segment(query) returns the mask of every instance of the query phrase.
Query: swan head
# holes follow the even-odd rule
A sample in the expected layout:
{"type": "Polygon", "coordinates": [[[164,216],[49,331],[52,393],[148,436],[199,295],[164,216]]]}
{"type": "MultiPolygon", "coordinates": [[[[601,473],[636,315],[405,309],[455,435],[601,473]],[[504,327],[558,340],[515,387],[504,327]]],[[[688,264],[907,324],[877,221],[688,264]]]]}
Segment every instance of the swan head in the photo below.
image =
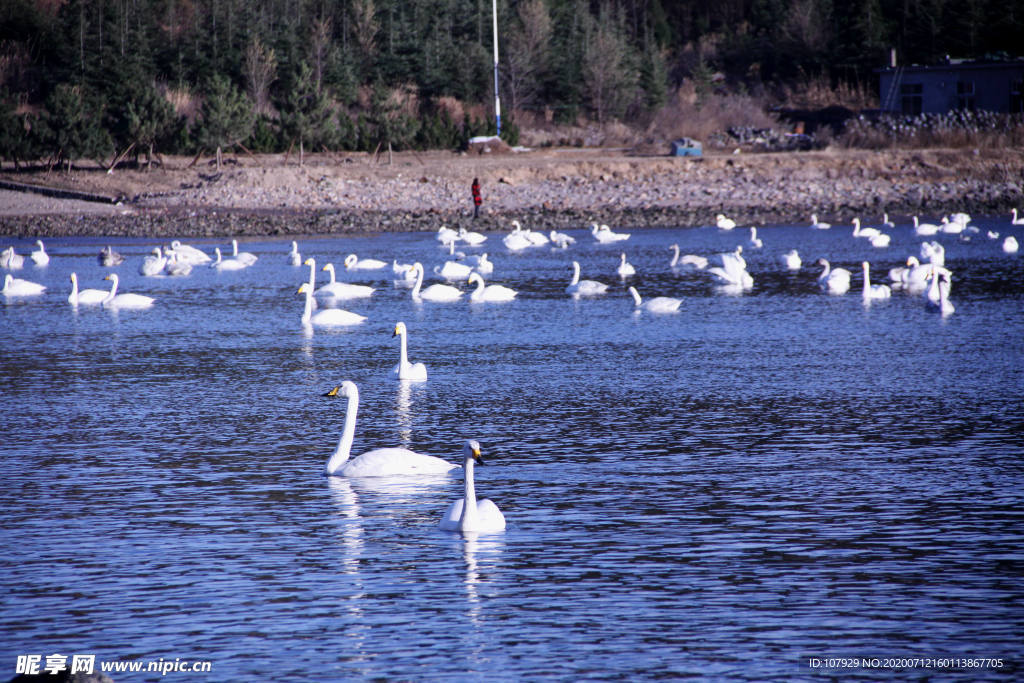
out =
{"type": "Polygon", "coordinates": [[[471,284],[484,284],[484,281],[481,275],[478,272],[474,271],[469,274],[467,282],[471,284]]]}
{"type": "Polygon", "coordinates": [[[915,256],[911,255],[908,258],[906,263],[908,267],[915,267],[919,265],[919,260],[915,256]]]}
{"type": "Polygon", "coordinates": [[[303,282],[300,286],[296,294],[303,294],[310,293],[311,291],[310,287],[308,282],[303,282]]]}
{"type": "Polygon", "coordinates": [[[404,322],[398,322],[396,325],[392,336],[404,336],[407,334],[407,330],[406,326],[404,322]]]}
{"type": "Polygon", "coordinates": [[[333,398],[340,396],[345,398],[358,397],[358,390],[356,386],[353,382],[347,380],[342,382],[342,384],[333,388],[324,394],[324,396],[333,398]]]}
{"type": "Polygon", "coordinates": [[[358,259],[355,254],[350,254],[344,259],[344,264],[346,268],[351,268],[357,263],[358,259]]]}
{"type": "Polygon", "coordinates": [[[827,267],[829,266],[829,262],[825,259],[823,258],[819,258],[816,262],[817,264],[823,266],[823,267],[827,267]]]}
{"type": "Polygon", "coordinates": [[[521,229],[521,225],[519,221],[515,219],[511,221],[511,225],[513,226],[514,231],[520,231],[521,229]]]}
{"type": "Polygon", "coordinates": [[[481,465],[486,464],[482,458],[480,444],[474,439],[470,439],[465,441],[463,448],[463,455],[466,461],[472,461],[481,465]]]}
{"type": "MultiPolygon", "coordinates": [[[[334,272],[334,267],[332,263],[328,263],[323,266],[321,270],[324,271],[334,272]]],[[[312,262],[312,259],[307,260],[312,262]]]]}
{"type": "Polygon", "coordinates": [[[309,257],[304,261],[303,265],[314,267],[315,267],[315,259],[311,257],[309,257]]]}

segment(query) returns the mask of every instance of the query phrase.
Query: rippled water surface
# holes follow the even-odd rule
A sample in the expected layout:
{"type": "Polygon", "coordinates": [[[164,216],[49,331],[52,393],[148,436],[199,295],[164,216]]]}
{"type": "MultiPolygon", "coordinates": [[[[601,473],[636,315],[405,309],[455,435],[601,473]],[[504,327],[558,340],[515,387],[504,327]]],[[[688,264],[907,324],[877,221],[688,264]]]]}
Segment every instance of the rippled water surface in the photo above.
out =
{"type": "MultiPolygon", "coordinates": [[[[337,330],[303,329],[298,288],[309,269],[286,264],[287,241],[244,241],[260,261],[234,274],[197,268],[186,278],[143,278],[137,268],[153,242],[119,241],[121,289],[156,297],[152,310],[118,312],[68,304],[69,273],[76,270],[82,287],[105,288],[96,239],[51,240],[49,266],[15,273],[48,286],[44,296],[0,301],[2,436],[0,665],[12,676],[18,654],[95,654],[98,660],[210,660],[210,674],[171,674],[168,680],[537,679],[643,679],[683,676],[756,680],[818,678],[810,658],[1003,658],[1002,669],[961,669],[968,679],[1020,676],[1024,561],[1024,255],[1006,255],[984,231],[1023,235],[1003,219],[975,221],[981,231],[968,243],[943,235],[956,313],[944,320],[912,294],[864,305],[858,264],[869,258],[875,281],[919,249],[909,225],[896,226],[891,247],[876,250],[844,228],[766,227],[763,249],[744,252],[756,286],[741,296],[719,291],[705,273],[668,268],[672,242],[688,253],[711,255],[747,242],[745,230],[638,230],[625,245],[598,245],[581,229],[574,247],[509,253],[494,233],[484,246],[496,267],[489,280],[520,290],[508,304],[416,303],[384,273],[346,273],[340,264],[347,254],[435,266],[446,258],[432,234],[301,239],[302,255],[338,265],[339,279],[377,286],[372,298],[342,305],[369,318],[362,326],[337,330]],[[322,395],[348,378],[362,391],[354,451],[398,444],[455,461],[465,438],[479,439],[488,465],[477,469],[477,491],[497,502],[509,522],[506,532],[469,538],[437,530],[439,517],[462,488],[457,478],[342,479],[322,475],[343,426],[345,403],[322,395]],[[637,314],[614,269],[623,248],[639,273],[631,280],[645,296],[668,295],[684,300],[676,315],[637,314]],[[428,365],[427,383],[398,383],[387,376],[399,353],[392,331],[398,320],[408,324],[410,357],[428,365]],[[819,256],[855,271],[851,294],[828,297],[815,286],[819,256]],[[585,276],[612,285],[603,298],[574,300],[564,293],[574,258],[585,276]],[[790,274],[778,258],[793,246],[803,255],[804,269],[790,274]]],[[[114,680],[161,680],[159,674],[119,675],[114,680]]],[[[222,242],[192,242],[211,254],[222,242]]]]}

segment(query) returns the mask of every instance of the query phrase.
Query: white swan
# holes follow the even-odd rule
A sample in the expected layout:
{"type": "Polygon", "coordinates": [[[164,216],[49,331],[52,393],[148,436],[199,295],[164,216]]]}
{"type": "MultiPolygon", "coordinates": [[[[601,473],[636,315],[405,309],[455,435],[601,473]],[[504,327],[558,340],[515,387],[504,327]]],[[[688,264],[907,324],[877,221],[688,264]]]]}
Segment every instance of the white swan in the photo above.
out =
{"type": "Polygon", "coordinates": [[[531,244],[533,246],[546,246],[550,241],[548,237],[542,233],[537,231],[527,229],[523,231],[524,235],[531,244]]]}
{"type": "Polygon", "coordinates": [[[472,272],[468,280],[469,284],[476,284],[476,288],[470,295],[470,301],[475,303],[486,302],[501,302],[512,301],[517,295],[517,291],[499,284],[486,285],[484,280],[479,273],[472,272]]]}
{"type": "Polygon", "coordinates": [[[464,228],[460,227],[457,234],[457,237],[464,242],[473,246],[479,245],[488,240],[486,236],[478,232],[472,231],[468,231],[464,228]]]}
{"type": "Polygon", "coordinates": [[[738,245],[735,252],[727,252],[717,255],[722,265],[708,268],[707,272],[717,278],[720,284],[744,290],[750,290],[753,286],[753,278],[746,269],[746,263],[742,256],[742,246],[738,245]]]}
{"type": "Polygon", "coordinates": [[[347,398],[346,414],[342,434],[335,452],[327,462],[325,471],[327,475],[352,477],[404,475],[443,474],[460,469],[458,465],[454,465],[440,458],[425,455],[403,448],[379,448],[364,453],[354,458],[349,458],[353,441],[359,401],[359,393],[355,383],[345,380],[340,386],[331,390],[327,395],[347,398]]]}
{"type": "Polygon", "coordinates": [[[709,263],[706,257],[690,254],[680,256],[680,249],[677,243],[670,246],[674,253],[673,257],[669,265],[673,268],[684,266],[691,266],[697,269],[705,269],[709,263]]]}
{"type": "Polygon", "coordinates": [[[949,271],[935,268],[931,279],[931,283],[926,301],[926,306],[938,311],[942,317],[946,317],[955,313],[955,307],[949,299],[949,295],[951,287],[951,275],[949,271]]]}
{"type": "Polygon", "coordinates": [[[493,273],[494,267],[493,263],[489,261],[487,252],[478,256],[476,255],[467,256],[465,259],[465,263],[471,266],[477,272],[483,275],[485,275],[493,273]]]}
{"type": "Polygon", "coordinates": [[[392,336],[400,336],[400,356],[399,363],[393,368],[392,373],[397,380],[418,381],[427,381],[427,370],[425,364],[421,362],[413,363],[409,362],[407,348],[407,329],[404,322],[398,322],[395,328],[392,336]]]}
{"type": "Polygon", "coordinates": [[[192,264],[181,259],[177,251],[171,251],[166,263],[164,271],[166,275],[178,277],[183,277],[189,275],[193,268],[192,264]]]}
{"type": "Polygon", "coordinates": [[[329,272],[330,282],[315,290],[315,293],[326,295],[339,299],[343,299],[364,298],[372,296],[375,288],[369,286],[350,283],[344,283],[336,281],[335,269],[332,263],[326,263],[321,270],[329,272]]]}
{"type": "Polygon", "coordinates": [[[533,244],[522,229],[520,223],[516,220],[512,221],[513,230],[502,239],[503,244],[510,250],[517,251],[531,247],[533,244]]]}
{"type": "Polygon", "coordinates": [[[890,235],[884,233],[880,233],[880,234],[869,238],[869,241],[873,247],[879,248],[883,248],[889,246],[891,239],[890,235]]]}
{"type": "Polygon", "coordinates": [[[303,325],[328,326],[347,326],[359,324],[365,321],[366,317],[355,313],[335,308],[323,309],[313,315],[313,288],[307,283],[303,283],[297,293],[306,295],[304,309],[301,321],[303,325]]]}
{"type": "Polygon", "coordinates": [[[631,286],[627,289],[635,301],[635,309],[644,309],[653,313],[676,313],[683,302],[679,299],[668,297],[655,297],[646,301],[642,300],[638,292],[635,287],[631,286]]]}
{"type": "Polygon", "coordinates": [[[413,269],[416,275],[416,280],[411,292],[412,299],[415,301],[424,300],[435,302],[449,302],[459,300],[462,295],[462,291],[452,286],[443,284],[433,284],[421,291],[424,273],[422,264],[417,262],[413,264],[413,269]]]}
{"type": "Polygon", "coordinates": [[[825,222],[820,222],[816,214],[811,214],[811,223],[810,227],[814,229],[830,229],[832,224],[825,222]]]}
{"type": "Polygon", "coordinates": [[[891,290],[888,285],[880,284],[871,284],[869,272],[870,266],[867,261],[862,261],[863,277],[863,282],[862,295],[864,299],[886,299],[891,297],[891,290]]]}
{"type": "Polygon", "coordinates": [[[216,260],[209,266],[219,271],[232,271],[241,270],[247,268],[247,264],[235,258],[223,259],[219,247],[215,247],[214,252],[215,250],[216,260]]]}
{"type": "Polygon", "coordinates": [[[782,263],[790,270],[799,270],[802,266],[802,261],[796,249],[791,249],[781,257],[782,263]]]}
{"type": "Polygon", "coordinates": [[[106,308],[143,309],[152,306],[155,300],[153,297],[132,293],[127,293],[117,294],[119,279],[117,273],[110,273],[103,279],[112,281],[111,289],[107,296],[101,303],[106,308]]]}
{"type": "Polygon", "coordinates": [[[573,275],[570,283],[566,288],[566,292],[574,296],[589,296],[602,295],[607,291],[608,285],[592,280],[580,280],[580,264],[576,261],[572,261],[573,275]]]}
{"type": "Polygon", "coordinates": [[[456,231],[443,225],[437,230],[436,236],[437,240],[443,244],[447,244],[457,239],[459,234],[456,231]]]}
{"type": "Polygon", "coordinates": [[[31,253],[30,257],[37,266],[45,266],[49,263],[50,259],[49,255],[46,253],[44,245],[41,240],[37,240],[36,244],[39,248],[31,253]]]}
{"type": "Polygon", "coordinates": [[[212,258],[200,249],[184,244],[176,240],[171,242],[171,251],[177,255],[179,261],[193,265],[200,265],[212,262],[212,258]]]}
{"type": "Polygon", "coordinates": [[[288,253],[287,256],[289,264],[293,266],[299,266],[303,264],[302,258],[296,241],[291,241],[291,249],[288,253]]]}
{"type": "Polygon", "coordinates": [[[596,223],[592,223],[591,232],[594,238],[600,243],[610,243],[628,240],[631,235],[628,233],[616,233],[612,231],[608,225],[604,224],[599,225],[596,223]]]}
{"type": "Polygon", "coordinates": [[[838,268],[832,269],[828,261],[824,258],[820,258],[817,263],[825,268],[822,273],[818,278],[819,287],[831,294],[841,295],[846,293],[850,289],[851,273],[846,268],[838,268]]]}
{"type": "Polygon", "coordinates": [[[914,255],[908,257],[905,266],[894,267],[889,270],[889,277],[891,281],[910,290],[914,290],[919,289],[925,286],[928,278],[933,266],[929,265],[922,265],[914,255]]]}
{"type": "Polygon", "coordinates": [[[443,266],[434,266],[434,274],[439,276],[448,281],[464,281],[468,279],[473,270],[471,266],[455,261],[446,261],[443,266]]]}
{"type": "Polygon", "coordinates": [[[167,262],[167,257],[163,255],[159,247],[155,247],[150,255],[145,256],[139,268],[139,273],[145,276],[153,276],[162,275],[167,262]]]}
{"type": "Polygon", "coordinates": [[[935,265],[940,267],[945,265],[945,250],[942,244],[937,241],[922,242],[920,249],[921,258],[935,265]]]}
{"type": "Polygon", "coordinates": [[[929,223],[921,223],[916,214],[912,218],[914,225],[915,234],[919,236],[932,236],[936,234],[940,231],[940,227],[938,225],[929,223]]]}
{"type": "Polygon", "coordinates": [[[723,214],[716,214],[716,225],[719,229],[726,230],[733,230],[736,226],[736,222],[732,219],[727,217],[723,214]]]}
{"type": "Polygon", "coordinates": [[[950,234],[960,234],[966,229],[967,225],[954,220],[953,222],[948,217],[944,216],[941,220],[940,228],[943,233],[950,234]]]}
{"type": "Polygon", "coordinates": [[[247,266],[251,266],[258,260],[257,256],[249,252],[239,252],[237,239],[232,239],[232,247],[233,251],[231,256],[247,266]]]}
{"type": "Polygon", "coordinates": [[[6,296],[29,296],[41,294],[45,291],[46,287],[43,285],[19,278],[15,278],[10,274],[6,274],[3,288],[0,293],[6,296]]]}
{"type": "Polygon", "coordinates": [[[883,212],[883,218],[882,225],[890,228],[895,227],[895,223],[889,219],[887,212],[883,212]]]}
{"type": "Polygon", "coordinates": [[[852,236],[870,239],[876,237],[882,233],[879,229],[871,227],[866,227],[862,228],[860,219],[857,217],[853,217],[852,222],[854,227],[852,236]]]}
{"type": "Polygon", "coordinates": [[[475,533],[500,531],[506,529],[506,520],[498,507],[489,499],[477,500],[474,479],[474,463],[484,464],[480,451],[480,444],[475,440],[466,440],[463,449],[464,496],[453,502],[440,520],[439,527],[443,530],[475,533]]]}
{"type": "Polygon", "coordinates": [[[550,241],[561,248],[566,248],[570,245],[575,244],[576,239],[568,234],[551,230],[549,234],[550,241]]]}
{"type": "Polygon", "coordinates": [[[0,267],[13,270],[23,268],[24,264],[24,257],[16,253],[13,246],[11,246],[0,252],[0,267]]]}
{"type": "Polygon", "coordinates": [[[365,270],[377,270],[385,268],[388,264],[381,260],[369,258],[367,259],[360,259],[354,254],[349,254],[345,259],[344,264],[346,269],[365,270]]]}
{"type": "Polygon", "coordinates": [[[1000,235],[999,232],[995,231],[989,230],[986,234],[988,238],[993,240],[998,239],[1000,235]]]}
{"type": "Polygon", "coordinates": [[[763,241],[757,237],[757,231],[756,227],[749,227],[750,233],[750,238],[748,242],[752,248],[763,248],[763,241]]]}
{"type": "Polygon", "coordinates": [[[1017,253],[1019,246],[1018,242],[1015,237],[1011,235],[1006,237],[1002,244],[1002,250],[1006,253],[1017,253]]]}
{"type": "Polygon", "coordinates": [[[626,254],[624,252],[620,254],[621,260],[619,265],[617,268],[617,272],[620,277],[624,278],[635,275],[635,268],[627,262],[626,254]]]}
{"type": "Polygon", "coordinates": [[[98,260],[100,266],[109,267],[120,265],[124,260],[124,256],[115,251],[109,245],[102,248],[98,255],[98,260]]]}
{"type": "Polygon", "coordinates": [[[1012,208],[1011,211],[1012,215],[1011,220],[1011,225],[1024,225],[1024,217],[1018,217],[1018,211],[1016,208],[1012,208]]]}
{"type": "Polygon", "coordinates": [[[109,292],[105,290],[95,289],[87,289],[79,290],[78,285],[77,273],[73,272],[69,275],[72,283],[72,291],[68,298],[68,302],[73,305],[83,304],[84,305],[97,305],[102,303],[107,297],[109,292]]]}

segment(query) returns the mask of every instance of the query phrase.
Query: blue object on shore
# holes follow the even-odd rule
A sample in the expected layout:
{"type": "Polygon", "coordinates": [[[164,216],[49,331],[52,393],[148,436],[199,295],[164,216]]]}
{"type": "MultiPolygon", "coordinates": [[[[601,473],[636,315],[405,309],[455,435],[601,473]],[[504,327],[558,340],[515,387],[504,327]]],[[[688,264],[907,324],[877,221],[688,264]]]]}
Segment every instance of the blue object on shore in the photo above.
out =
{"type": "Polygon", "coordinates": [[[690,138],[680,138],[671,142],[671,156],[702,156],[702,143],[690,138]]]}

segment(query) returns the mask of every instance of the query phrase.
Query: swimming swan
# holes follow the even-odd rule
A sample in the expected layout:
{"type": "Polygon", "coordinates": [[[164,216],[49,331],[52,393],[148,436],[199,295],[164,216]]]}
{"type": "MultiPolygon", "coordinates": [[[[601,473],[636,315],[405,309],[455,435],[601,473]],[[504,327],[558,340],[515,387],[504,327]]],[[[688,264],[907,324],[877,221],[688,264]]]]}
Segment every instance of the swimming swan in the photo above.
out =
{"type": "Polygon", "coordinates": [[[592,280],[580,280],[580,264],[576,261],[572,261],[573,275],[571,282],[566,288],[566,292],[574,296],[591,296],[602,295],[607,291],[608,285],[592,280]]]}
{"type": "Polygon", "coordinates": [[[802,265],[802,261],[796,249],[791,249],[782,256],[781,259],[784,265],[790,270],[799,270],[802,265]]]}
{"type": "Polygon", "coordinates": [[[669,265],[673,268],[684,266],[691,266],[697,269],[705,269],[708,264],[708,259],[702,256],[690,254],[680,256],[680,249],[677,243],[670,246],[674,253],[673,257],[669,265]]]}
{"type": "Polygon", "coordinates": [[[476,288],[470,295],[471,302],[501,302],[512,301],[517,295],[516,290],[498,284],[486,285],[484,280],[480,274],[474,272],[469,275],[468,284],[476,284],[476,288]]]}
{"type": "Polygon", "coordinates": [[[824,258],[820,258],[817,263],[825,268],[822,273],[818,278],[819,287],[831,294],[839,295],[844,294],[849,290],[851,275],[850,271],[844,268],[838,268],[832,269],[828,261],[824,258]]]}
{"type": "Polygon", "coordinates": [[[864,299],[886,299],[891,297],[891,290],[888,285],[880,284],[871,284],[869,273],[870,266],[867,261],[863,261],[862,265],[864,282],[863,283],[862,295],[864,299]]]}
{"type": "Polygon", "coordinates": [[[343,431],[335,452],[327,462],[325,471],[326,475],[353,477],[402,475],[442,474],[460,469],[459,465],[454,465],[440,458],[417,453],[408,449],[395,447],[374,449],[350,459],[350,452],[353,441],[360,394],[355,384],[350,381],[344,381],[341,385],[328,392],[328,396],[340,396],[348,399],[343,431]]]}
{"type": "Polygon", "coordinates": [[[360,259],[354,254],[349,254],[345,259],[344,264],[346,269],[365,270],[378,270],[387,267],[387,263],[377,259],[360,259]]]}
{"type": "Polygon", "coordinates": [[[69,275],[72,283],[72,291],[68,298],[69,303],[73,305],[83,304],[84,305],[95,305],[102,304],[109,294],[107,290],[93,289],[87,289],[79,290],[78,285],[77,273],[73,272],[69,275]]]}
{"type": "Polygon", "coordinates": [[[439,526],[442,530],[468,532],[487,532],[500,531],[506,529],[506,521],[499,508],[489,499],[477,500],[474,482],[474,463],[484,464],[480,451],[479,443],[475,440],[467,440],[463,448],[464,470],[464,495],[452,503],[440,521],[439,526]]]}
{"type": "Polygon", "coordinates": [[[340,299],[366,298],[371,296],[375,290],[373,287],[348,283],[337,282],[336,279],[335,269],[332,263],[327,263],[322,268],[323,271],[328,271],[330,278],[330,282],[316,289],[315,293],[329,296],[340,299]]]}
{"type": "Polygon", "coordinates": [[[727,217],[723,214],[716,214],[716,225],[719,229],[726,230],[733,230],[736,226],[736,222],[732,219],[727,217]]]}
{"type": "Polygon", "coordinates": [[[102,306],[110,308],[139,309],[143,309],[152,306],[155,300],[153,297],[131,293],[117,294],[119,279],[117,274],[112,273],[103,278],[112,282],[111,289],[106,298],[101,302],[102,306]]]}
{"type": "Polygon", "coordinates": [[[819,222],[818,218],[816,214],[811,214],[811,228],[816,229],[830,229],[832,224],[825,222],[819,222]]]}
{"type": "Polygon", "coordinates": [[[245,269],[249,266],[236,258],[223,259],[219,247],[215,247],[216,260],[209,266],[219,271],[233,271],[245,269]]]}
{"type": "Polygon", "coordinates": [[[414,363],[409,362],[407,351],[407,329],[404,322],[398,322],[392,336],[400,336],[400,358],[399,362],[391,372],[398,380],[419,381],[427,381],[427,370],[424,363],[420,362],[414,363]]]}
{"type": "Polygon", "coordinates": [[[751,226],[750,228],[750,237],[748,243],[753,248],[763,248],[763,241],[757,237],[757,231],[756,227],[751,226]]]}
{"type": "Polygon", "coordinates": [[[644,309],[654,313],[673,313],[677,312],[682,302],[681,300],[669,297],[657,297],[643,301],[635,287],[631,286],[627,289],[635,301],[635,310],[644,309]]]}
{"type": "Polygon", "coordinates": [[[124,257],[120,253],[115,251],[109,245],[102,248],[97,257],[99,265],[106,267],[110,267],[119,265],[124,262],[124,257]]]}
{"type": "Polygon", "coordinates": [[[599,225],[596,223],[592,223],[591,232],[594,238],[600,243],[611,243],[619,241],[624,241],[629,239],[631,233],[616,233],[612,231],[608,225],[604,224],[599,225]]]}
{"type": "Polygon", "coordinates": [[[5,277],[4,286],[0,292],[6,296],[29,296],[41,294],[47,288],[43,285],[19,278],[15,278],[8,273],[5,277]]]}
{"type": "Polygon", "coordinates": [[[446,302],[455,301],[461,298],[462,294],[461,290],[449,285],[439,284],[433,284],[421,291],[423,279],[423,266],[418,261],[412,265],[416,275],[416,280],[411,292],[411,296],[414,301],[425,300],[435,302],[446,302]]]}
{"type": "Polygon", "coordinates": [[[232,239],[232,247],[233,249],[232,256],[239,261],[247,266],[251,266],[258,260],[257,256],[249,252],[238,252],[238,246],[237,239],[232,239]]]}
{"type": "Polygon", "coordinates": [[[344,326],[360,324],[365,321],[366,317],[355,313],[335,308],[330,308],[318,311],[316,315],[312,313],[313,307],[313,290],[309,283],[303,283],[297,293],[306,295],[304,310],[301,321],[305,325],[328,326],[344,326]]]}
{"type": "Polygon", "coordinates": [[[634,266],[628,263],[624,252],[620,254],[621,260],[617,270],[620,277],[624,278],[635,275],[635,270],[634,266]]]}
{"type": "Polygon", "coordinates": [[[167,257],[163,255],[159,247],[155,247],[150,255],[145,256],[139,268],[139,273],[145,276],[153,276],[162,275],[167,262],[167,257]]]}
{"type": "Polygon", "coordinates": [[[1006,253],[1016,253],[1019,248],[1019,244],[1015,237],[1011,235],[1006,237],[1002,244],[1002,250],[1006,253]]]}
{"type": "Polygon", "coordinates": [[[179,261],[193,265],[200,265],[212,262],[212,258],[200,249],[184,244],[176,240],[171,242],[171,251],[177,254],[179,261]]]}
{"type": "Polygon", "coordinates": [[[300,252],[298,250],[297,241],[291,241],[291,250],[289,251],[287,256],[289,264],[293,266],[299,266],[303,264],[300,252]]]}
{"type": "Polygon", "coordinates": [[[16,253],[13,246],[11,246],[0,252],[0,267],[13,270],[23,268],[24,264],[24,257],[16,253]]]}
{"type": "Polygon", "coordinates": [[[39,248],[31,253],[30,257],[37,266],[45,266],[49,263],[50,259],[49,255],[46,253],[44,245],[41,240],[37,240],[36,244],[39,248]]]}

